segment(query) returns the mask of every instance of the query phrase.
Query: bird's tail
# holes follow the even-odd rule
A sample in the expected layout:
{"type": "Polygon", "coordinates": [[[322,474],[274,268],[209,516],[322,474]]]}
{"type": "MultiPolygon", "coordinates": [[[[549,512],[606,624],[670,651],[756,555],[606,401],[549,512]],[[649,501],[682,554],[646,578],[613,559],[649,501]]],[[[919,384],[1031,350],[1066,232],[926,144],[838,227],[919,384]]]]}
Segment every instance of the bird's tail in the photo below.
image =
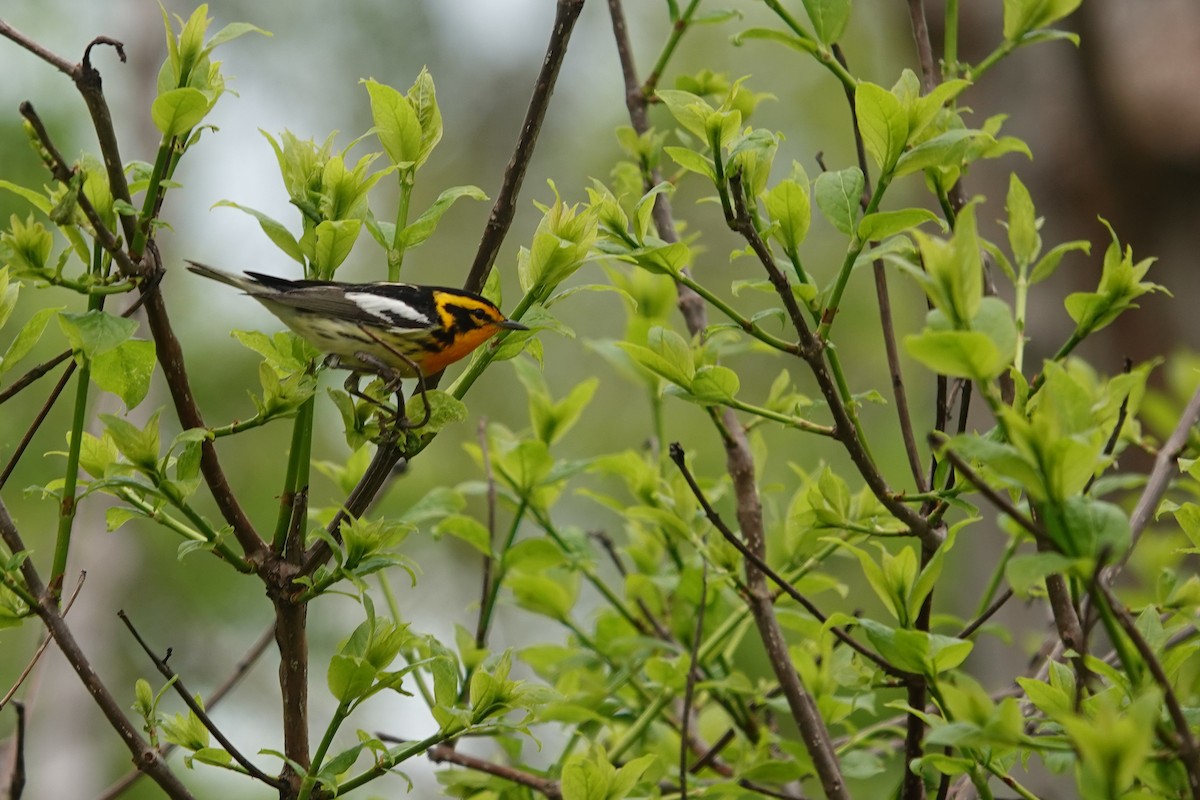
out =
{"type": "Polygon", "coordinates": [[[189,270],[204,277],[250,292],[258,288],[256,282],[246,277],[223,271],[210,266],[193,261],[187,260],[189,270]]]}

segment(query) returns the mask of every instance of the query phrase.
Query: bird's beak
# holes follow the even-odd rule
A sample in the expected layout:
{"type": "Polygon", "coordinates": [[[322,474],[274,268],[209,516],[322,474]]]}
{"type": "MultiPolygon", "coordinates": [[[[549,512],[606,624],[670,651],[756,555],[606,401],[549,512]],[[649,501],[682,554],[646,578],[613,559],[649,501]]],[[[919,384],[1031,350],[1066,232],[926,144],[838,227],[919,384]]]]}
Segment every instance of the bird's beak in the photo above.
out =
{"type": "Polygon", "coordinates": [[[496,324],[498,328],[509,330],[520,331],[526,331],[530,330],[528,327],[516,321],[507,319],[496,324]]]}

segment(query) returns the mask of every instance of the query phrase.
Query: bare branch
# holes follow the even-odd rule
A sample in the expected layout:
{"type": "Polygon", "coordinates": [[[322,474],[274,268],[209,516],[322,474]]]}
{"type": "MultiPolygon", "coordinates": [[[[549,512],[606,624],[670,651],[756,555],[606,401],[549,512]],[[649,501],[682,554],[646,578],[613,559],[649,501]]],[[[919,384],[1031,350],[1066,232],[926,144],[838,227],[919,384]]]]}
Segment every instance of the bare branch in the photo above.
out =
{"type": "Polygon", "coordinates": [[[230,755],[239,764],[253,777],[276,789],[283,788],[283,782],[264,773],[240,752],[215,724],[208,715],[205,709],[186,688],[181,677],[160,658],[142,637],[124,610],[118,610],[118,616],[161,674],[168,680],[190,710],[230,755]]]}
{"type": "MultiPolygon", "coordinates": [[[[76,641],[53,598],[48,592],[31,560],[25,558],[20,568],[27,589],[38,601],[32,610],[41,618],[64,656],[110,724],[125,744],[138,768],[151,777],[169,797],[175,800],[193,800],[193,796],[172,772],[159,752],[149,745],[126,716],[120,704],[100,678],[76,641]]],[[[0,538],[11,553],[23,552],[27,549],[2,500],[0,500],[0,538]]]]}
{"type": "Polygon", "coordinates": [[[555,20],[550,40],[518,140],[512,156],[506,168],[503,182],[484,230],[475,259],[464,285],[464,289],[477,292],[483,287],[514,217],[517,199],[541,129],[574,26],[583,7],[583,0],[557,0],[555,20]]]}
{"type": "Polygon", "coordinates": [[[439,744],[429,750],[427,754],[430,760],[435,763],[450,763],[498,777],[528,788],[552,800],[561,800],[562,794],[557,782],[534,774],[461,753],[449,744],[439,744]]]}

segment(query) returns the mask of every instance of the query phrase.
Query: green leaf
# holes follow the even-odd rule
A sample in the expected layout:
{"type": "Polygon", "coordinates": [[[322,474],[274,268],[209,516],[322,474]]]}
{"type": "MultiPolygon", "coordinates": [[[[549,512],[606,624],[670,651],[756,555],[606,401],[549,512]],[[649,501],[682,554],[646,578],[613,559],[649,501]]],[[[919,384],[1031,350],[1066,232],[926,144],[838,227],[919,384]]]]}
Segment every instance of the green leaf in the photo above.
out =
{"type": "Polygon", "coordinates": [[[1095,558],[1105,551],[1115,556],[1125,553],[1131,541],[1131,530],[1128,518],[1121,508],[1113,504],[1083,495],[1078,495],[1067,498],[1063,508],[1063,517],[1067,535],[1072,545],[1070,552],[1095,558]]]}
{"type": "Polygon", "coordinates": [[[113,348],[95,356],[92,361],[91,379],[102,389],[118,395],[129,410],[135,407],[146,397],[156,361],[156,352],[154,342],[134,339],[125,341],[113,348]]]}
{"type": "Polygon", "coordinates": [[[795,252],[807,235],[811,220],[811,206],[808,190],[808,181],[798,164],[793,164],[793,177],[784,180],[766,192],[765,199],[765,207],[770,220],[778,225],[774,233],[787,252],[795,252]]]}
{"type": "Polygon", "coordinates": [[[63,309],[61,307],[40,309],[31,316],[22,327],[0,360],[0,375],[14,367],[23,358],[30,352],[40,339],[50,319],[63,309]]]}
{"type": "Polygon", "coordinates": [[[1024,268],[1032,264],[1037,258],[1041,248],[1041,242],[1033,203],[1028,191],[1016,174],[1011,173],[1006,204],[1008,215],[1008,236],[1011,250],[1018,265],[1024,268]]]}
{"type": "Polygon", "coordinates": [[[803,0],[804,7],[812,23],[818,39],[825,44],[832,44],[840,39],[845,29],[850,16],[851,8],[850,0],[803,0]]]}
{"type": "Polygon", "coordinates": [[[151,110],[153,122],[165,137],[174,137],[182,135],[195,126],[206,116],[211,107],[210,98],[197,88],[185,87],[172,89],[160,94],[153,102],[151,110]]]}
{"type": "Polygon", "coordinates": [[[463,541],[489,558],[493,555],[490,540],[490,534],[487,527],[474,518],[459,514],[454,514],[444,518],[434,527],[433,532],[435,536],[450,535],[463,541]]]}
{"type": "Polygon", "coordinates": [[[693,358],[690,346],[680,335],[668,329],[657,327],[651,329],[648,338],[649,347],[626,342],[618,342],[617,346],[626,352],[636,363],[671,382],[686,389],[690,388],[695,371],[693,358]]]}
{"type": "Polygon", "coordinates": [[[1045,553],[1025,554],[1012,557],[1005,565],[1005,576],[1010,586],[1018,596],[1029,597],[1033,590],[1041,587],[1043,581],[1048,575],[1063,573],[1074,563],[1072,559],[1058,553],[1046,552],[1045,553]]]}
{"type": "Polygon", "coordinates": [[[341,703],[347,703],[362,697],[370,690],[377,674],[377,668],[363,657],[344,653],[337,653],[331,659],[327,673],[327,682],[331,695],[341,703]]]}
{"type": "Polygon", "coordinates": [[[918,144],[902,154],[895,165],[894,174],[896,178],[923,170],[935,168],[959,168],[972,152],[973,148],[986,144],[996,143],[993,137],[981,131],[958,128],[947,131],[918,144]]]}
{"type": "Polygon", "coordinates": [[[361,230],[362,221],[357,219],[340,219],[338,220],[324,220],[315,227],[316,242],[311,257],[318,275],[326,279],[331,278],[337,268],[348,256],[361,230]]]}
{"type": "Polygon", "coordinates": [[[435,84],[427,68],[423,67],[406,95],[408,100],[416,115],[421,127],[421,145],[416,163],[417,168],[423,164],[442,137],[443,131],[442,119],[436,96],[435,84]]]}
{"type": "Polygon", "coordinates": [[[245,22],[234,22],[227,25],[211,37],[205,45],[204,52],[209,53],[219,46],[251,33],[256,33],[270,38],[272,33],[245,22]]]}
{"type": "Polygon", "coordinates": [[[1082,0],[1003,0],[1003,35],[1007,41],[1016,41],[1034,29],[1046,26],[1070,14],[1081,4],[1082,0]]]}
{"type": "Polygon", "coordinates": [[[477,187],[468,185],[452,187],[443,191],[434,203],[415,220],[401,231],[397,243],[406,247],[414,247],[426,241],[435,230],[440,219],[459,198],[466,197],[477,200],[488,200],[487,195],[477,187]]]}
{"type": "Polygon", "coordinates": [[[557,620],[568,620],[577,598],[579,581],[574,575],[567,579],[551,577],[544,574],[521,573],[512,575],[505,580],[511,590],[518,605],[527,610],[557,620]]]}
{"type": "Polygon", "coordinates": [[[138,326],[136,321],[121,317],[98,310],[79,313],[61,312],[58,317],[59,323],[73,350],[89,359],[114,348],[132,337],[138,326]]]}
{"type": "Polygon", "coordinates": [[[895,211],[873,213],[864,217],[858,224],[858,239],[866,241],[877,241],[901,233],[930,221],[941,224],[940,218],[927,209],[915,208],[908,208],[895,211]]]}
{"type": "Polygon", "coordinates": [[[236,209],[252,216],[258,221],[262,230],[275,245],[287,255],[297,262],[303,265],[305,262],[304,255],[298,242],[289,230],[281,223],[260,211],[226,200],[221,200],[214,204],[214,207],[227,207],[236,209]]]}
{"type": "Polygon", "coordinates": [[[906,336],[903,343],[909,355],[937,374],[966,378],[978,381],[986,381],[998,376],[1006,369],[1011,358],[1000,351],[987,335],[973,331],[944,330],[940,331],[928,329],[919,334],[906,336]]]}
{"type": "Polygon", "coordinates": [[[145,427],[141,428],[122,418],[106,414],[100,415],[113,442],[122,455],[133,465],[147,472],[153,472],[157,470],[160,446],[158,418],[160,413],[156,411],[149,419],[145,427]]]}
{"type": "Polygon", "coordinates": [[[1036,284],[1048,278],[1056,271],[1064,256],[1068,253],[1074,251],[1081,251],[1086,254],[1090,253],[1091,243],[1085,240],[1076,240],[1057,245],[1042,257],[1034,267],[1029,276],[1029,284],[1036,284]]]}
{"type": "Polygon", "coordinates": [[[678,90],[659,89],[656,94],[679,124],[702,141],[707,143],[709,139],[707,130],[708,120],[714,113],[714,109],[702,98],[689,92],[678,90]]]}
{"type": "Polygon", "coordinates": [[[818,43],[809,37],[803,37],[775,29],[769,28],[750,28],[735,35],[732,40],[734,45],[739,46],[743,44],[746,39],[753,39],[775,41],[803,53],[810,54],[816,54],[819,48],[818,43]]]}
{"type": "MultiPolygon", "coordinates": [[[[418,429],[422,434],[435,433],[450,425],[466,419],[467,411],[465,404],[447,392],[440,390],[427,390],[426,395],[430,404],[430,418],[426,425],[418,429]]],[[[419,392],[415,392],[407,401],[405,412],[411,422],[416,422],[424,417],[424,405],[419,392]]]]}
{"type": "Polygon", "coordinates": [[[403,167],[416,163],[421,156],[422,134],[421,124],[408,98],[396,89],[371,79],[363,81],[369,93],[372,117],[375,125],[374,131],[392,164],[403,167]]]}
{"type": "Polygon", "coordinates": [[[727,404],[733,401],[740,387],[738,375],[734,370],[721,366],[709,366],[701,366],[695,373],[689,390],[692,397],[704,404],[727,404]]]}
{"type": "Polygon", "coordinates": [[[715,165],[711,158],[688,148],[676,146],[666,146],[662,150],[685,170],[703,175],[711,181],[716,181],[715,165]]]}
{"type": "Polygon", "coordinates": [[[865,148],[883,172],[891,171],[904,150],[908,136],[909,116],[900,99],[883,87],[866,81],[860,81],[855,91],[855,109],[859,128],[865,148]]]}
{"type": "Polygon", "coordinates": [[[850,167],[839,171],[822,173],[816,180],[814,186],[817,204],[828,220],[840,231],[848,236],[853,236],[860,206],[864,185],[863,173],[856,167],[850,167]]]}

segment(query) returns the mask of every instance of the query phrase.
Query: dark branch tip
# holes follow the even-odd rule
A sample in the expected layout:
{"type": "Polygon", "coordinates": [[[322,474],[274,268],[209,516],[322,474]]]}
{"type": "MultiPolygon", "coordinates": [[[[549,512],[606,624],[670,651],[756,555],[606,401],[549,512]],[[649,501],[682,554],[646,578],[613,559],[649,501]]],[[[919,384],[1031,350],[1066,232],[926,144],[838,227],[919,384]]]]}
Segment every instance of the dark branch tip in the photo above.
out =
{"type": "Polygon", "coordinates": [[[685,452],[682,446],[679,442],[671,442],[668,449],[670,458],[677,464],[682,466],[685,458],[685,452]]]}
{"type": "Polygon", "coordinates": [[[107,36],[97,36],[89,43],[85,49],[81,64],[85,72],[95,72],[91,62],[91,50],[98,45],[108,45],[113,47],[116,51],[119,59],[122,63],[126,63],[127,59],[123,43],[120,41],[107,36]]]}

